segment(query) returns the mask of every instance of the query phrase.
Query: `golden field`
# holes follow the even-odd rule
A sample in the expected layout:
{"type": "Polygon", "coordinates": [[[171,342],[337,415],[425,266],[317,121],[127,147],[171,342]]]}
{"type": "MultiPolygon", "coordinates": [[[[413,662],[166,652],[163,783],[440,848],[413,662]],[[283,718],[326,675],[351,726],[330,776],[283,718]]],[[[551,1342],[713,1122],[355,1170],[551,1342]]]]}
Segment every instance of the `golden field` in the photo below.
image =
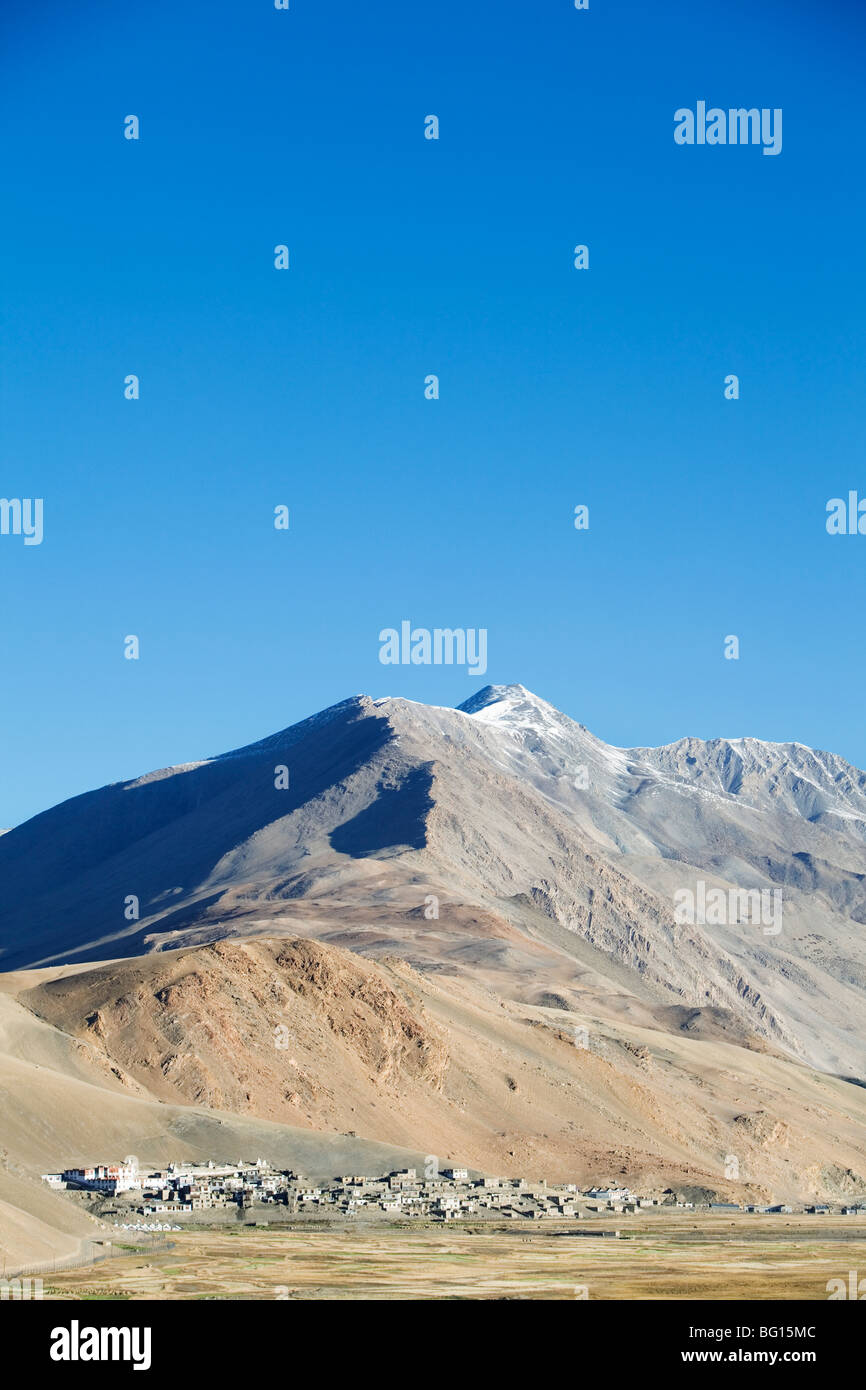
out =
{"type": "Polygon", "coordinates": [[[163,1252],[128,1251],[99,1265],[45,1277],[45,1298],[302,1300],[391,1299],[492,1299],[827,1300],[827,1280],[866,1270],[866,1218],[764,1217],[685,1213],[667,1217],[657,1213],[620,1226],[620,1239],[602,1235],[611,1222],[571,1224],[472,1226],[437,1228],[379,1223],[318,1230],[243,1228],[173,1233],[171,1249],[163,1252]]]}

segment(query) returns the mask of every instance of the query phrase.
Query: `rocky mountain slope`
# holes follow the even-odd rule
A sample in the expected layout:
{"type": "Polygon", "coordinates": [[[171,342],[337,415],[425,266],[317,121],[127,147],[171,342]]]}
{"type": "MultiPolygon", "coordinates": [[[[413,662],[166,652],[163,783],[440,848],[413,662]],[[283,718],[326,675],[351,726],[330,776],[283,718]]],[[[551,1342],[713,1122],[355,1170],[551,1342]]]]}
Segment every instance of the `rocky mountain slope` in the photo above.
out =
{"type": "MultiPolygon", "coordinates": [[[[86,1093],[95,1125],[110,1133],[124,1113],[143,1126],[135,1152],[153,1144],[154,1109],[210,1116],[209,1142],[225,1154],[227,1135],[214,1139],[213,1116],[272,1125],[285,1160],[300,1167],[296,1136],[301,1130],[329,1143],[346,1134],[493,1172],[589,1182],[617,1177],[658,1193],[669,1186],[757,1196],[837,1197],[866,1189],[866,1090],[811,1071],[712,1019],[674,1010],[653,1014],[600,995],[578,1018],[553,994],[537,1004],[506,1001],[462,974],[422,974],[394,956],[378,962],[308,939],[256,937],[84,967],[5,976],[15,995],[7,1001],[6,1048],[18,1061],[13,1113],[32,1107],[67,1073],[71,1098],[86,1093]],[[741,1167],[737,1183],[725,1171],[732,1152],[741,1167]],[[21,1087],[36,1057],[45,1070],[21,1087]]],[[[82,1139],[80,1113],[62,1143],[77,1153],[82,1139]]]]}
{"type": "Polygon", "coordinates": [[[823,1070],[866,1077],[866,1040],[860,1027],[866,983],[866,795],[863,775],[829,754],[751,740],[681,743],[658,749],[613,749],[518,685],[486,688],[457,710],[359,696],[263,741],[207,762],[170,769],[86,794],[44,813],[0,838],[0,959],[6,968],[102,959],[252,934],[316,936],[376,956],[393,951],[422,969],[465,970],[485,978],[507,996],[525,998],[554,984],[579,999],[581,973],[589,969],[646,1004],[721,1010],[748,1032],[823,1070]],[[776,891],[782,918],[778,932],[746,919],[707,924],[676,921],[676,897],[700,882],[711,888],[776,891]]]}

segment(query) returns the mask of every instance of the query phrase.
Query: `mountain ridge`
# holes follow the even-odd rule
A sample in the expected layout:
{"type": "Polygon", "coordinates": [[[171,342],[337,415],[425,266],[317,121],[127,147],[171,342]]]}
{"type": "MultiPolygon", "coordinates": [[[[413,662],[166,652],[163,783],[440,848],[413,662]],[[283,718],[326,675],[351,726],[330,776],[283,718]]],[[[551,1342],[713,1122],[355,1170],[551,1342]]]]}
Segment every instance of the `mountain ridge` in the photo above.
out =
{"type": "MultiPolygon", "coordinates": [[[[866,858],[860,807],[862,774],[842,762],[818,762],[827,783],[807,792],[802,767],[780,766],[786,746],[753,741],[733,757],[730,744],[684,740],[656,749],[615,749],[520,685],[483,687],[456,710],[390,697],[355,696],[231,753],[102,788],[52,808],[0,838],[0,963],[8,969],[137,954],[236,936],[281,932],[355,941],[364,953],[394,948],[428,969],[443,967],[413,914],[429,898],[451,901],[451,913],[487,913],[515,936],[506,952],[486,938],[461,940],[466,969],[485,969],[517,991],[565,955],[590,959],[645,1000],[726,1009],[767,1040],[827,1071],[866,1076],[866,1048],[847,1025],[866,985],[866,858]],[[778,940],[738,922],[677,924],[673,903],[701,881],[724,892],[776,892],[784,896],[786,929],[778,940]],[[277,787],[281,767],[289,770],[288,787],[277,787]],[[359,938],[359,921],[379,924],[359,938]]],[[[442,925],[439,953],[455,960],[442,925]]]]}

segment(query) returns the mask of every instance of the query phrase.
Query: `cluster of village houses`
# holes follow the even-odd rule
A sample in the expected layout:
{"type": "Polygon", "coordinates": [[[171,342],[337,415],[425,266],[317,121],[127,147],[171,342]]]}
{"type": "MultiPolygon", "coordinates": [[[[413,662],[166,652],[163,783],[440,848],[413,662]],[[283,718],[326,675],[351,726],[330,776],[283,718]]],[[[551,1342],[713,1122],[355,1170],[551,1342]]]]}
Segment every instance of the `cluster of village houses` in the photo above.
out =
{"type": "MultiPolygon", "coordinates": [[[[69,1169],[42,1177],[53,1187],[100,1192],[143,1215],[195,1213],[281,1206],[286,1216],[379,1214],[447,1221],[470,1217],[579,1219],[593,1213],[632,1213],[640,1209],[661,1206],[692,1209],[694,1203],[676,1200],[672,1192],[663,1197],[639,1197],[622,1185],[582,1190],[575,1184],[552,1185],[518,1178],[470,1177],[468,1169],[454,1167],[420,1177],[415,1169],[396,1170],[381,1178],[354,1174],[315,1184],[288,1170],[277,1170],[261,1157],[255,1163],[219,1164],[170,1163],[165,1170],[144,1170],[132,1158],[121,1163],[69,1169]]],[[[708,1203],[710,1210],[722,1212],[735,1211],[792,1212],[791,1206],[742,1206],[732,1203],[708,1203]]],[[[866,1214],[866,1205],[841,1206],[841,1214],[866,1214]]],[[[805,1208],[812,1213],[830,1213],[830,1206],[818,1205],[805,1208]]]]}

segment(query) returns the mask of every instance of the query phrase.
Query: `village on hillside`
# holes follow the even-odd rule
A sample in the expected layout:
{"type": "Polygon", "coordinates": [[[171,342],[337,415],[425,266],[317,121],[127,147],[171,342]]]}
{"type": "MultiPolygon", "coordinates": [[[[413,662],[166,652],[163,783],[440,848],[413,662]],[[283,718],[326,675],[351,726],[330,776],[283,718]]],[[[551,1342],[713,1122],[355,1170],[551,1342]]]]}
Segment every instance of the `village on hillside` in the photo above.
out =
{"type": "MultiPolygon", "coordinates": [[[[313,1216],[382,1216],[447,1222],[467,1218],[526,1219],[553,1218],[565,1220],[608,1214],[632,1214],[642,1209],[659,1207],[694,1210],[696,1203],[678,1199],[672,1191],[660,1196],[639,1196],[624,1186],[593,1187],[582,1191],[573,1183],[554,1185],[544,1181],[471,1175],[467,1168],[451,1167],[419,1175],[414,1167],[393,1171],[384,1176],[350,1175],[315,1183],[290,1170],[275,1169],[265,1160],[232,1163],[169,1163],[165,1169],[142,1169],[134,1157],[120,1163],[71,1168],[41,1176],[53,1188],[114,1198],[111,1210],[103,1203],[100,1217],[133,1215],[218,1221],[221,1216],[257,1216],[260,1221],[313,1216]]],[[[704,1211],[790,1213],[795,1209],[787,1204],[764,1206],[709,1201],[699,1204],[704,1211]]],[[[821,1203],[799,1209],[812,1214],[866,1215],[866,1203],[833,1207],[821,1203]]]]}

